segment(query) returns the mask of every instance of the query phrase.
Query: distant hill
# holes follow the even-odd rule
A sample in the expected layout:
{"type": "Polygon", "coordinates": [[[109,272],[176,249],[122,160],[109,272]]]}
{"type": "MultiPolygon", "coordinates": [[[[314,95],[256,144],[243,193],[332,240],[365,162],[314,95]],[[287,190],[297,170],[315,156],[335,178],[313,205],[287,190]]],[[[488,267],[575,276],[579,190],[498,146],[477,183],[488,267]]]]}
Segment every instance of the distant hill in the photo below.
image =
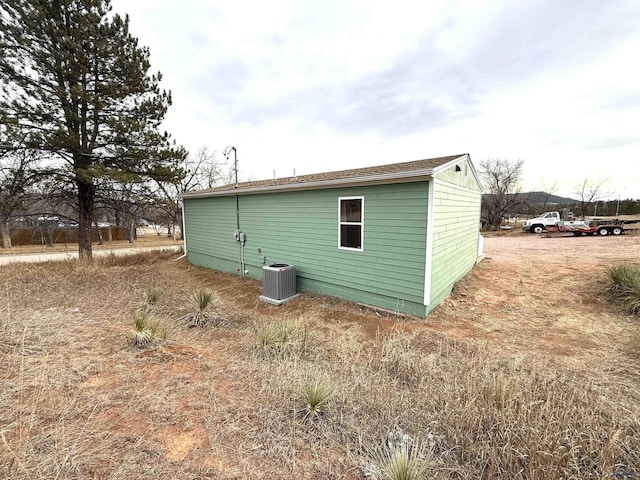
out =
{"type": "MultiPolygon", "coordinates": [[[[550,206],[557,205],[570,205],[579,203],[579,200],[555,195],[550,195],[541,191],[535,191],[533,192],[524,192],[517,194],[519,202],[532,206],[541,205],[545,204],[550,206]]],[[[483,194],[483,198],[488,199],[493,196],[490,194],[483,194]]],[[[508,196],[513,198],[513,193],[508,196]]]]}
{"type": "Polygon", "coordinates": [[[540,191],[536,191],[532,192],[524,192],[520,194],[520,196],[527,199],[529,204],[544,204],[546,199],[546,205],[563,205],[579,203],[579,200],[555,195],[548,195],[547,193],[540,191]]]}
{"type": "Polygon", "coordinates": [[[482,219],[495,218],[499,220],[499,216],[534,215],[538,215],[544,211],[559,211],[565,208],[572,210],[577,215],[594,215],[598,214],[607,216],[622,215],[635,215],[640,214],[640,200],[616,200],[584,202],[578,199],[556,195],[550,195],[542,191],[531,191],[517,194],[517,198],[512,194],[501,200],[499,206],[492,194],[482,194],[482,219]],[[583,208],[586,213],[581,213],[583,208]]]}
{"type": "MultiPolygon", "coordinates": [[[[515,194],[510,194],[501,207],[500,214],[509,216],[518,215],[536,215],[543,211],[549,211],[560,210],[567,207],[573,209],[580,204],[580,201],[572,198],[555,195],[550,195],[541,191],[534,191],[532,192],[522,192],[517,194],[517,198],[513,198],[515,194]]],[[[482,214],[483,218],[489,218],[491,210],[495,209],[493,195],[489,194],[482,194],[482,214]]]]}

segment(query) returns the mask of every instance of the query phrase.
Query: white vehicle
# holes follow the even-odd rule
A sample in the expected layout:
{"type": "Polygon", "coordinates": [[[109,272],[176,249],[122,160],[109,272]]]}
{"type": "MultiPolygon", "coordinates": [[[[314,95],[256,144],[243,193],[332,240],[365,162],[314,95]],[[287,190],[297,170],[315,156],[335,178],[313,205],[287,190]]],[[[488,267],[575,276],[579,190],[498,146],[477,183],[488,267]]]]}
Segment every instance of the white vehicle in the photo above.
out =
{"type": "Polygon", "coordinates": [[[546,212],[541,215],[541,216],[531,219],[526,220],[523,224],[523,229],[537,234],[543,233],[549,226],[557,226],[561,221],[560,213],[556,211],[546,212]]]}
{"type": "Polygon", "coordinates": [[[523,230],[538,234],[545,232],[562,233],[571,233],[575,235],[597,235],[601,236],[614,235],[620,235],[625,232],[624,225],[626,224],[639,223],[639,220],[631,220],[609,219],[594,218],[590,220],[573,220],[573,216],[570,212],[567,220],[561,219],[560,213],[556,211],[542,213],[539,217],[526,220],[523,224],[523,230]]]}

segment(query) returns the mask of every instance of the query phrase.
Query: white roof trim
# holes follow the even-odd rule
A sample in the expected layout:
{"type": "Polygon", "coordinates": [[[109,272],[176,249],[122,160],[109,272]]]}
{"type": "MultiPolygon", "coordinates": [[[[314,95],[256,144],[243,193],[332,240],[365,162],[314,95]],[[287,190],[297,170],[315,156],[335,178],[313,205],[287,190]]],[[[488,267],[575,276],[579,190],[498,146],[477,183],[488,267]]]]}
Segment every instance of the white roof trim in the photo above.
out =
{"type": "Polygon", "coordinates": [[[346,186],[354,186],[366,184],[397,183],[404,181],[415,181],[426,180],[432,178],[434,174],[434,169],[421,169],[423,170],[397,172],[357,177],[349,177],[336,179],[299,183],[293,183],[277,185],[271,185],[234,189],[195,192],[184,194],[183,198],[187,199],[192,198],[199,198],[219,196],[229,196],[239,194],[265,193],[279,191],[287,191],[306,190],[328,188],[334,188],[346,186]]]}

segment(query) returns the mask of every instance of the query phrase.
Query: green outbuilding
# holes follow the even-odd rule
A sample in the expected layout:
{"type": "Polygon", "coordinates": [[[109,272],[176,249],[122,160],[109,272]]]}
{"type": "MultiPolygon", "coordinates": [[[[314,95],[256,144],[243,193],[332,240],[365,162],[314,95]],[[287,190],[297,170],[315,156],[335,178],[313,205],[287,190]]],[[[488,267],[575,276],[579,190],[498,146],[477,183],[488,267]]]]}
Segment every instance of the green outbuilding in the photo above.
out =
{"type": "Polygon", "coordinates": [[[295,265],[297,290],[329,295],[410,315],[424,317],[450,294],[455,283],[472,269],[482,255],[482,239],[480,232],[481,183],[468,154],[371,167],[235,184],[187,193],[183,196],[185,247],[188,260],[193,264],[262,279],[264,266],[275,264],[295,265]]]}

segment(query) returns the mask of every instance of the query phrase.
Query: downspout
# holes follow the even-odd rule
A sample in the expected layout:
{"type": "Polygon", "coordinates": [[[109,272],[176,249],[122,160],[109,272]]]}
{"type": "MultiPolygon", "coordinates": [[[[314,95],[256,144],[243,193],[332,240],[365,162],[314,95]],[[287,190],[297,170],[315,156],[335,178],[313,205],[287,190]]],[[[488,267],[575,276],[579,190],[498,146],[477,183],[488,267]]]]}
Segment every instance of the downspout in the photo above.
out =
{"type": "Polygon", "coordinates": [[[182,218],[182,231],[181,231],[183,238],[183,255],[182,255],[176,259],[176,261],[181,259],[187,256],[188,252],[187,250],[186,239],[185,221],[184,204],[184,199],[183,199],[181,204],[182,218]]]}

